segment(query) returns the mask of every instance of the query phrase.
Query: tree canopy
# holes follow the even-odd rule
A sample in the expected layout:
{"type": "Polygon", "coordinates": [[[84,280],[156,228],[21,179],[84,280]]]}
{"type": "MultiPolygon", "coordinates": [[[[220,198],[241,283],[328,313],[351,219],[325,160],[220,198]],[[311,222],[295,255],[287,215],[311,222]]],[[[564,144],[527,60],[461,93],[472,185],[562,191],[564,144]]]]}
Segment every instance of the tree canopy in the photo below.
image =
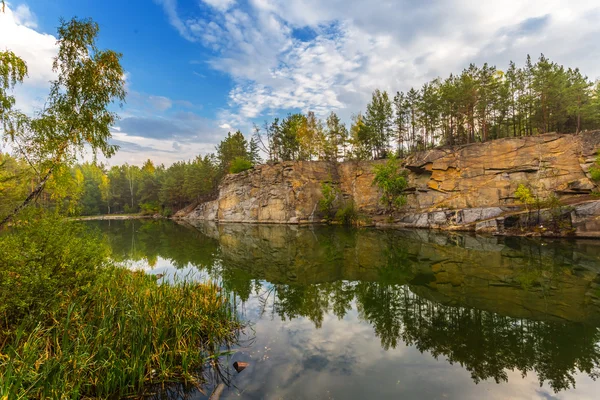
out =
{"type": "Polygon", "coordinates": [[[92,20],[75,18],[69,21],[61,21],[58,31],[58,52],[53,63],[53,70],[58,76],[50,85],[50,93],[43,108],[32,116],[15,109],[15,99],[10,93],[15,86],[23,81],[27,74],[26,63],[10,51],[0,52],[0,119],[2,130],[2,139],[13,147],[35,172],[35,187],[16,208],[5,216],[0,224],[5,223],[31,202],[39,197],[49,180],[60,168],[72,164],[85,149],[89,149],[95,157],[99,152],[109,158],[118,148],[108,142],[111,136],[110,127],[118,120],[118,115],[109,109],[112,103],[125,101],[125,90],[124,71],[120,63],[121,54],[108,50],[99,50],[96,44],[99,28],[92,20]]]}

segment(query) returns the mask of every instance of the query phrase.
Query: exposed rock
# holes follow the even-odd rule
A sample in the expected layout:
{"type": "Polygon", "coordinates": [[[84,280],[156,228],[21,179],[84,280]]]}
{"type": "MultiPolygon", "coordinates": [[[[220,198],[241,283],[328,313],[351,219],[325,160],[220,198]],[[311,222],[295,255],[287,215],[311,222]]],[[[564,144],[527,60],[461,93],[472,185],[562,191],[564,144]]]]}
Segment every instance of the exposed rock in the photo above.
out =
{"type": "MultiPolygon", "coordinates": [[[[395,219],[402,226],[428,228],[492,231],[495,225],[499,232],[515,223],[515,218],[497,219],[523,209],[513,195],[520,184],[529,184],[541,198],[555,195],[571,205],[588,199],[591,193],[599,190],[589,175],[589,170],[595,161],[595,154],[600,145],[600,130],[576,135],[549,134],[525,137],[501,139],[484,143],[436,149],[417,153],[407,159],[405,165],[409,173],[408,177],[407,204],[395,219]]],[[[322,197],[321,188],[324,181],[339,188],[342,199],[354,202],[356,209],[375,223],[389,222],[380,200],[380,193],[373,183],[374,167],[385,161],[352,162],[336,163],[320,161],[269,163],[238,174],[227,176],[221,184],[218,199],[198,206],[184,218],[191,220],[197,219],[230,222],[273,223],[298,224],[320,222],[323,216],[319,213],[318,202],[322,197]]],[[[600,232],[600,227],[595,206],[588,205],[570,214],[576,234],[600,232]]]]}

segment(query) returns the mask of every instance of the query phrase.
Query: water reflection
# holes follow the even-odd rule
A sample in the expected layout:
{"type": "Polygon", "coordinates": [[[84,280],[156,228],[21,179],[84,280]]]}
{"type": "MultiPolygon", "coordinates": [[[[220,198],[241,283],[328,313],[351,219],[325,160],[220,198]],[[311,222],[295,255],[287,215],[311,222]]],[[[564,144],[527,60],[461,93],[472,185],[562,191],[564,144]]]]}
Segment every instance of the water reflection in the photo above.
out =
{"type": "MultiPolygon", "coordinates": [[[[533,372],[540,384],[545,383],[556,392],[575,387],[579,371],[594,379],[598,376],[600,361],[600,297],[600,242],[541,241],[518,238],[487,238],[416,231],[353,230],[328,227],[313,228],[281,226],[221,225],[179,226],[169,221],[104,221],[96,223],[106,232],[117,260],[145,260],[153,266],[163,259],[176,268],[198,268],[236,293],[249,319],[256,322],[258,340],[262,334],[270,339],[264,348],[273,347],[271,363],[299,363],[303,368],[295,374],[319,373],[332,379],[337,375],[360,381],[364,372],[354,369],[360,364],[358,342],[366,349],[369,334],[361,330],[366,323],[379,340],[381,351],[410,348],[467,370],[475,384],[485,381],[506,382],[515,380],[514,371],[522,375],[533,372]],[[341,329],[363,332],[352,347],[310,352],[310,338],[327,331],[338,338],[341,329]],[[296,348],[275,346],[281,340],[296,348]],[[289,338],[298,323],[302,331],[289,338]],[[302,321],[310,321],[313,327],[310,331],[302,321]]],[[[249,373],[254,377],[245,396],[262,398],[270,383],[259,379],[283,373],[269,368],[249,373]]],[[[282,378],[273,392],[281,393],[282,388],[302,390],[308,399],[307,388],[294,388],[300,378],[282,378]]],[[[369,384],[377,391],[384,390],[371,375],[369,384]]],[[[355,392],[336,391],[337,396],[358,397],[355,392]]]]}

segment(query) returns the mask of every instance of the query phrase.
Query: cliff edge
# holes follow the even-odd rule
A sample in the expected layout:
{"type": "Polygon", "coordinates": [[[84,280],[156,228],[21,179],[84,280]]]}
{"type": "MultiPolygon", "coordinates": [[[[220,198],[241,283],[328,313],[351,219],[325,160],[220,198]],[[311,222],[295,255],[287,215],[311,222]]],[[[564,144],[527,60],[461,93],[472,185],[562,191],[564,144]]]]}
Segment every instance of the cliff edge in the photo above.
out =
{"type": "Polygon", "coordinates": [[[390,218],[379,201],[380,193],[373,184],[374,166],[385,161],[364,161],[339,163],[320,161],[285,162],[264,164],[242,173],[227,176],[220,185],[218,199],[198,205],[193,211],[179,217],[189,220],[206,220],[227,222],[299,224],[321,222],[323,217],[318,210],[322,183],[327,182],[337,187],[344,199],[353,201],[357,210],[375,224],[389,224],[406,227],[430,228],[503,232],[530,219],[531,215],[515,198],[515,192],[520,184],[528,184],[541,197],[556,196],[562,205],[557,210],[537,210],[536,220],[544,230],[543,223],[550,218],[559,218],[563,227],[576,236],[600,236],[600,201],[592,195],[600,189],[589,173],[600,147],[600,130],[576,135],[552,134],[494,140],[489,142],[435,149],[414,154],[404,162],[408,173],[407,206],[390,218]]]}

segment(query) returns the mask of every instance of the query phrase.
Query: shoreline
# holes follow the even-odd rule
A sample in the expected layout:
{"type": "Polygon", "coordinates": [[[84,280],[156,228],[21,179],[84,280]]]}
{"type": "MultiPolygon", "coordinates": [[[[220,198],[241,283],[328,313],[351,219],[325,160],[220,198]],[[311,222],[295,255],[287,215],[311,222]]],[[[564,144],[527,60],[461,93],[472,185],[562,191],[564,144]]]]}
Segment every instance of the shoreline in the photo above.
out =
{"type": "Polygon", "coordinates": [[[149,215],[112,215],[107,215],[87,216],[67,218],[72,221],[82,221],[103,220],[122,220],[145,219],[159,219],[149,215]]]}

